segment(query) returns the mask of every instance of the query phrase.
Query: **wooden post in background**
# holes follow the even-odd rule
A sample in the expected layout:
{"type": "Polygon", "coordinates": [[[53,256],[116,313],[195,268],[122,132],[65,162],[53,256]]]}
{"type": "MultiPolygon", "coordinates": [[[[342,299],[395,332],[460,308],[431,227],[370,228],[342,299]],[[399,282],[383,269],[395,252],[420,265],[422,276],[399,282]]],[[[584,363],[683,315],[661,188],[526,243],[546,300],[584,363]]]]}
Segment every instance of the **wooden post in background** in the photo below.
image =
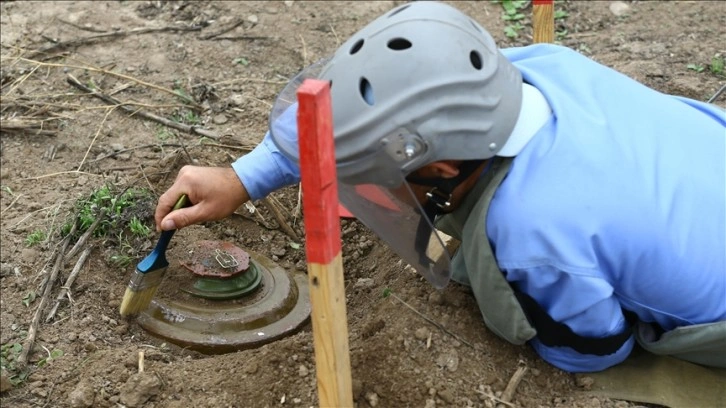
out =
{"type": "Polygon", "coordinates": [[[553,0],[533,0],[533,43],[554,43],[554,4],[553,0]]]}
{"type": "Polygon", "coordinates": [[[297,116],[300,158],[301,181],[306,239],[306,250],[316,366],[318,396],[321,407],[347,408],[353,406],[344,280],[342,262],[342,251],[338,210],[338,198],[332,124],[332,111],[328,81],[306,79],[297,91],[299,105],[297,116]]]}

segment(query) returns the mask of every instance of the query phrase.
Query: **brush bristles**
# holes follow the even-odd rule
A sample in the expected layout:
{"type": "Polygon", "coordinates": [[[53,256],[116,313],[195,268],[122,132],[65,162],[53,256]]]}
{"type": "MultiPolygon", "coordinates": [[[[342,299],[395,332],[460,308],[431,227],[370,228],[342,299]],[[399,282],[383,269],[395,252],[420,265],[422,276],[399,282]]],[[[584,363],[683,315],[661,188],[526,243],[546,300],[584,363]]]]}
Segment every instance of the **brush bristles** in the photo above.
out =
{"type": "Polygon", "coordinates": [[[135,292],[132,288],[127,287],[119,309],[120,315],[124,317],[137,314],[144,310],[150,303],[156,292],[158,285],[145,288],[135,292]]]}

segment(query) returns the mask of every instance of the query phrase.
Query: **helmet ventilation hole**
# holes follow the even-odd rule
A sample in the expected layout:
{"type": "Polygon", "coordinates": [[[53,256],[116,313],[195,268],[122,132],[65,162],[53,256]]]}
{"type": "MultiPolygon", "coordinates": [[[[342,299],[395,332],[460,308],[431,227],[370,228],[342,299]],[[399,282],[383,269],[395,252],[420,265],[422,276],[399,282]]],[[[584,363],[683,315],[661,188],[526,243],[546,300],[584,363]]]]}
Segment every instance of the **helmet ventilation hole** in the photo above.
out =
{"type": "Polygon", "coordinates": [[[349,52],[352,55],[356,54],[362,47],[364,43],[364,41],[365,40],[361,39],[357,41],[356,41],[354,45],[351,48],[349,52]]]}
{"type": "Polygon", "coordinates": [[[402,38],[395,38],[390,40],[389,39],[388,45],[387,43],[388,48],[398,51],[403,50],[410,48],[412,44],[409,40],[402,38]]]}
{"type": "Polygon", "coordinates": [[[390,18],[410,7],[410,4],[403,6],[400,8],[391,12],[388,16],[388,18],[390,18]]]}
{"type": "Polygon", "coordinates": [[[375,100],[372,88],[368,80],[364,77],[361,77],[359,85],[359,90],[361,95],[363,99],[368,105],[372,106],[375,104],[375,100]]]}
{"type": "Polygon", "coordinates": [[[478,70],[481,70],[482,66],[482,60],[480,54],[475,50],[474,50],[470,52],[470,61],[473,67],[478,70]]]}

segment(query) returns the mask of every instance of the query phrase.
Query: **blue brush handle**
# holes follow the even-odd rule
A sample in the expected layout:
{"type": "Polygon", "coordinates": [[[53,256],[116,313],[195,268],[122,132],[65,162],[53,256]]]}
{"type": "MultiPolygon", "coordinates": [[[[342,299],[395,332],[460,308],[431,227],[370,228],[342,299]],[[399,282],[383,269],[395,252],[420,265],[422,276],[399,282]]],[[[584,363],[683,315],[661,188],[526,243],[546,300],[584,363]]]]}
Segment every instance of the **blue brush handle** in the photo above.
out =
{"type": "Polygon", "coordinates": [[[138,264],[136,268],[138,272],[144,273],[168,267],[168,264],[165,255],[166,250],[169,243],[176,230],[169,230],[162,232],[156,246],[151,253],[138,264]]]}
{"type": "MultiPolygon", "coordinates": [[[[166,250],[176,230],[175,229],[162,232],[158,241],[153,251],[138,264],[136,270],[141,273],[146,273],[167,267],[168,265],[165,255],[166,250]]],[[[187,195],[182,195],[173,208],[172,211],[179,209],[186,206],[188,202],[187,195]]]]}

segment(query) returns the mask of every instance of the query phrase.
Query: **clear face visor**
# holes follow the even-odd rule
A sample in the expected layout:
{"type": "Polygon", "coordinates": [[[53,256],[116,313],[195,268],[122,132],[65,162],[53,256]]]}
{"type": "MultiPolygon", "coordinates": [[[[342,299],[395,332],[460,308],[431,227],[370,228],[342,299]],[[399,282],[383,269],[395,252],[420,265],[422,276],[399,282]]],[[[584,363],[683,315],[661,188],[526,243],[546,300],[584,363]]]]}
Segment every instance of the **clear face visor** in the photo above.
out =
{"type": "MultiPolygon", "coordinates": [[[[340,202],[359,220],[383,240],[405,261],[437,288],[443,288],[448,282],[451,275],[450,256],[444,244],[402,172],[393,177],[401,179],[391,180],[389,171],[387,175],[386,185],[399,187],[389,189],[373,184],[353,184],[340,178],[348,166],[344,163],[337,163],[339,180],[338,187],[340,202]]],[[[271,139],[283,154],[294,162],[299,163],[299,154],[297,134],[297,89],[307,78],[317,78],[330,59],[324,59],[306,68],[291,81],[278,96],[271,113],[269,127],[271,139]]],[[[387,154],[383,145],[381,151],[368,154],[387,154]]]]}
{"type": "Polygon", "coordinates": [[[402,175],[400,187],[393,189],[387,189],[371,184],[351,185],[339,180],[338,188],[340,201],[352,214],[381,238],[405,261],[437,288],[443,288],[451,278],[450,255],[442,240],[418,201],[413,191],[402,175]]]}

